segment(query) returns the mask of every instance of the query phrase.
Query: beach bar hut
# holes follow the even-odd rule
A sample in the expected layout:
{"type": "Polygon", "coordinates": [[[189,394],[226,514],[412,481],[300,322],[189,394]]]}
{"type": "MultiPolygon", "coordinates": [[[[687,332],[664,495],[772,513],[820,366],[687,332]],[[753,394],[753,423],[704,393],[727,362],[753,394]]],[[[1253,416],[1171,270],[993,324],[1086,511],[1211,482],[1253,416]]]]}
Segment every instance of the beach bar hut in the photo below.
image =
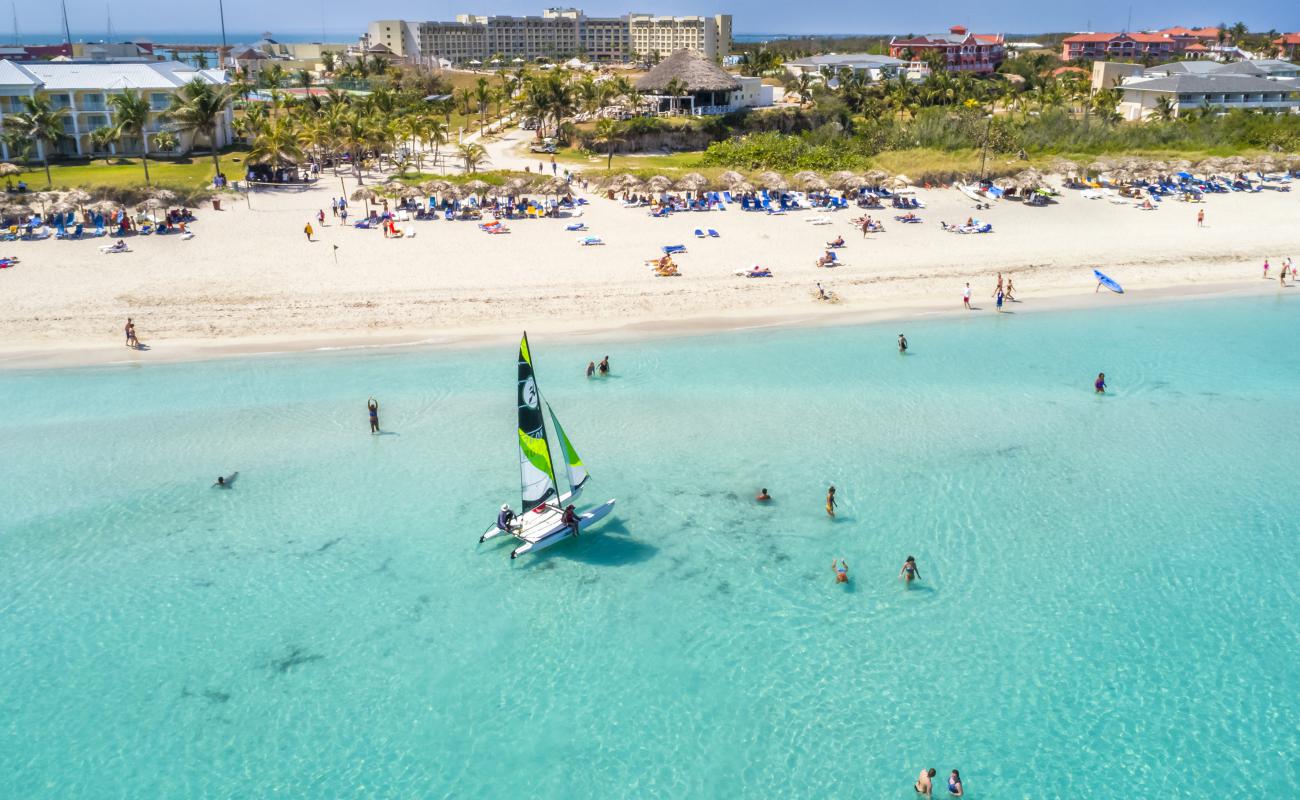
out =
{"type": "Polygon", "coordinates": [[[727,113],[733,110],[732,94],[742,89],[739,81],[701,53],[689,50],[679,50],[661,62],[637,81],[635,87],[660,113],[678,111],[694,114],[712,114],[727,113]]]}

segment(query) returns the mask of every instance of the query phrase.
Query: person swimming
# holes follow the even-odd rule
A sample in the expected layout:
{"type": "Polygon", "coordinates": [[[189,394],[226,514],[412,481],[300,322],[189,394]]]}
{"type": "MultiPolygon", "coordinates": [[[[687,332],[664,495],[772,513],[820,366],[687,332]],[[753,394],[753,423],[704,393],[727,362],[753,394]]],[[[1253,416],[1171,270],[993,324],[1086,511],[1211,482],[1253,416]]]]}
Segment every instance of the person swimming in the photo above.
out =
{"type": "Polygon", "coordinates": [[[916,562],[913,556],[909,555],[906,560],[899,573],[899,577],[904,579],[906,584],[910,584],[913,580],[921,578],[916,562]]]}
{"type": "Polygon", "coordinates": [[[227,477],[219,476],[218,477],[213,485],[214,488],[219,488],[228,489],[233,488],[233,484],[237,478],[239,473],[236,471],[227,477]]]}
{"type": "Polygon", "coordinates": [[[1094,383],[1095,392],[1098,394],[1102,394],[1106,393],[1106,384],[1105,375],[1104,372],[1099,374],[1094,383]]]}
{"type": "Polygon", "coordinates": [[[833,560],[832,564],[833,570],[835,573],[837,583],[848,583],[848,570],[847,563],[842,560],[839,561],[833,560]]]}
{"type": "Polygon", "coordinates": [[[772,499],[769,493],[767,488],[762,488],[756,498],[757,502],[766,502],[772,499]]]}

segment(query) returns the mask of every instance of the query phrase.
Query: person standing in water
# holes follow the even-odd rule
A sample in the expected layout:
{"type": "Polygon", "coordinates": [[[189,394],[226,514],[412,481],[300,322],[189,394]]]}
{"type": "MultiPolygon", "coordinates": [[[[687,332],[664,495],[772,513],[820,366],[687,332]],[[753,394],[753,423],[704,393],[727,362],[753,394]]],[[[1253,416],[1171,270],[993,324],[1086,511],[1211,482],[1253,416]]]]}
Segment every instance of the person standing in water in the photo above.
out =
{"type": "Polygon", "coordinates": [[[609,356],[606,355],[599,364],[598,369],[600,375],[604,376],[608,375],[610,371],[609,356]]]}
{"type": "Polygon", "coordinates": [[[586,377],[589,379],[593,377],[596,371],[596,365],[594,361],[591,361],[586,369],[586,377]]]}
{"type": "Polygon", "coordinates": [[[905,585],[909,585],[915,579],[921,578],[916,562],[913,556],[909,555],[906,560],[900,571],[899,576],[905,581],[905,585]]]}
{"type": "Polygon", "coordinates": [[[756,501],[761,502],[767,502],[771,500],[771,497],[769,493],[767,488],[762,488],[759,493],[756,497],[756,501]]]}
{"type": "Polygon", "coordinates": [[[379,404],[373,397],[369,397],[367,405],[369,417],[370,429],[371,434],[376,434],[380,433],[378,413],[379,404]]]}
{"type": "Polygon", "coordinates": [[[904,334],[900,333],[898,337],[898,346],[900,354],[906,354],[908,347],[908,343],[906,338],[904,334]]]}
{"type": "Polygon", "coordinates": [[[836,579],[836,583],[848,583],[848,570],[847,563],[842,560],[837,561],[833,559],[832,566],[836,579]]]}
{"type": "Polygon", "coordinates": [[[1104,372],[1099,374],[1094,383],[1095,394],[1106,394],[1106,381],[1104,372]]]}
{"type": "Polygon", "coordinates": [[[950,796],[959,797],[964,796],[964,790],[960,776],[957,769],[953,769],[948,780],[948,792],[950,796]]]}
{"type": "Polygon", "coordinates": [[[1005,296],[1003,291],[999,288],[998,292],[996,294],[996,308],[997,312],[1001,313],[1003,309],[1004,298],[1005,296]]]}
{"type": "Polygon", "coordinates": [[[929,768],[921,771],[914,785],[914,789],[917,794],[927,797],[931,796],[932,792],[932,780],[936,773],[935,768],[929,768]]]}
{"type": "Polygon", "coordinates": [[[833,518],[835,517],[836,501],[835,495],[837,491],[833,485],[829,487],[826,499],[826,511],[828,515],[833,518]]]}

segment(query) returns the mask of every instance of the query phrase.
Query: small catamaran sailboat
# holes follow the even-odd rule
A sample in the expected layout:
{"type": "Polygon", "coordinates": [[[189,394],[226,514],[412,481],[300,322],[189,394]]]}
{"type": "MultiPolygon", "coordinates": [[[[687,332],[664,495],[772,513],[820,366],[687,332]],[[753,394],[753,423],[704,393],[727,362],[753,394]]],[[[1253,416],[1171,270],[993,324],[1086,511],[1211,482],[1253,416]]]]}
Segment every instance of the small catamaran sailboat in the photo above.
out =
{"type": "MultiPolygon", "coordinates": [[[[552,458],[540,393],[536,384],[526,332],[521,342],[518,361],[518,426],[523,510],[507,530],[494,523],[480,538],[480,543],[507,533],[523,543],[511,552],[512,559],[523,553],[539,551],[575,534],[574,525],[563,522],[564,509],[576,500],[590,476],[551,408],[547,406],[563,455],[570,492],[560,495],[552,458]]],[[[613,499],[577,517],[577,531],[584,531],[607,516],[615,504],[613,499]]]]}

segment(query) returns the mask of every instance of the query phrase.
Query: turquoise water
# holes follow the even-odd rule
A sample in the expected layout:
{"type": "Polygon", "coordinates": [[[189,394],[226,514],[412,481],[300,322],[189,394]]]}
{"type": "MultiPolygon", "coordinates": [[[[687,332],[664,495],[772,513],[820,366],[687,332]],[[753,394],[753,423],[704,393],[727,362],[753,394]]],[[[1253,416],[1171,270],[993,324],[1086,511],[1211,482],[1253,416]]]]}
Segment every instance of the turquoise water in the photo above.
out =
{"type": "Polygon", "coordinates": [[[513,346],[468,352],[380,351],[135,367],[0,374],[0,451],[0,797],[907,797],[918,769],[961,770],[972,798],[1300,795],[1297,455],[1300,449],[1300,356],[1295,299],[1265,299],[906,323],[912,354],[895,352],[899,324],[582,346],[532,339],[540,384],[594,475],[587,502],[618,497],[615,518],[597,533],[511,563],[507,545],[475,544],[500,502],[517,500],[513,346]],[[368,436],[364,400],[373,392],[391,436],[368,436]],[[908,591],[895,578],[905,555],[916,555],[924,580],[908,591]],[[609,352],[616,375],[588,383],[582,368],[609,352]],[[839,488],[840,517],[830,522],[821,507],[828,483],[839,488]],[[834,585],[830,560],[843,557],[852,569],[849,587],[834,585]],[[216,474],[240,470],[233,492],[208,488],[216,474]],[[1114,393],[1096,398],[1090,384],[1105,369],[1114,393]],[[777,500],[767,508],[749,500],[764,485],[777,500]]]}

